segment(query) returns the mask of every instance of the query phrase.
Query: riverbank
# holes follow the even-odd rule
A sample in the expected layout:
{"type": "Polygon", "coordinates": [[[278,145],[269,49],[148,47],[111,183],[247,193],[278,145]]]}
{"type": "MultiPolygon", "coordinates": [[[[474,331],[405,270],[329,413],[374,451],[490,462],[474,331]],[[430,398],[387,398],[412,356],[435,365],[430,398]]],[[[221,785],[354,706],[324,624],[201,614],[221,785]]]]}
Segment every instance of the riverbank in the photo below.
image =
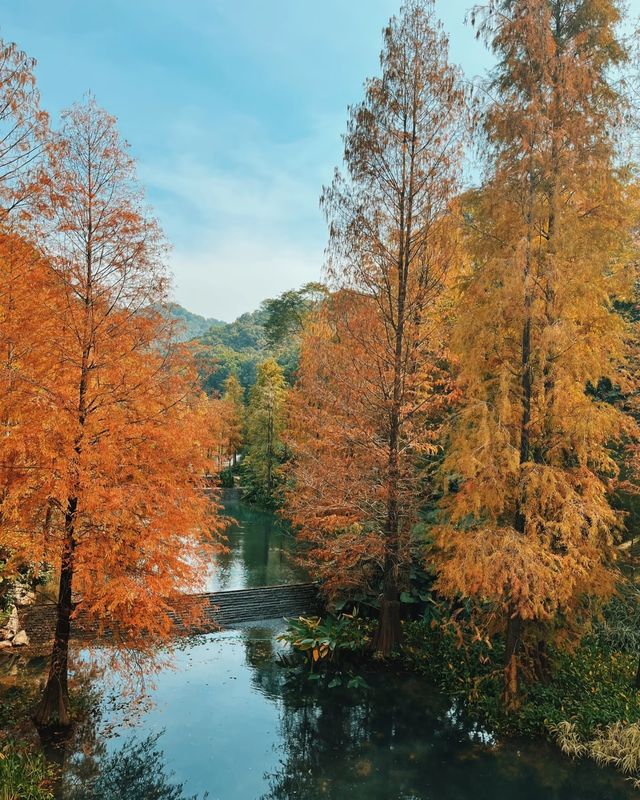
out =
{"type": "Polygon", "coordinates": [[[372,661],[371,651],[374,623],[343,614],[342,617],[292,622],[283,638],[299,653],[298,668],[327,690],[344,685],[353,686],[374,668],[383,676],[406,674],[418,676],[457,705],[476,724],[500,737],[548,741],[571,757],[589,757],[601,766],[618,768],[636,788],[640,788],[640,693],[634,686],[638,657],[608,648],[592,634],[570,651],[549,648],[546,653],[545,675],[522,683],[519,705],[507,710],[502,698],[504,653],[501,641],[475,635],[470,637],[459,625],[435,623],[434,619],[403,622],[403,648],[391,657],[381,662],[372,661]]]}

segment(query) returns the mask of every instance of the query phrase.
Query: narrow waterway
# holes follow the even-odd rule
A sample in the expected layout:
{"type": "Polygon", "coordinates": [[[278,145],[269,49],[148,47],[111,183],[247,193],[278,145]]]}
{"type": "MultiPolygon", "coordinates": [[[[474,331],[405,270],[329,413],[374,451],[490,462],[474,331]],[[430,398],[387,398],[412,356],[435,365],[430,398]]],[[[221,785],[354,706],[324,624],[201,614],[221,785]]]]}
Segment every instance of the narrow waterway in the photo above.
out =
{"type": "MultiPolygon", "coordinates": [[[[58,800],[189,800],[208,796],[209,800],[482,800],[629,800],[637,794],[616,774],[587,762],[573,762],[541,743],[496,743],[490,733],[471,724],[462,711],[415,676],[368,675],[369,689],[324,688],[280,666],[282,620],[270,620],[184,642],[173,658],[173,669],[161,669],[146,687],[146,702],[138,708],[123,689],[126,679],[114,672],[87,677],[85,693],[96,693],[98,711],[82,724],[63,756],[65,777],[57,789],[58,800]]],[[[294,544],[288,532],[273,515],[244,506],[233,493],[226,500],[226,509],[241,523],[231,531],[230,552],[220,560],[213,588],[230,588],[288,582],[302,577],[288,558],[294,544]]],[[[33,679],[44,663],[20,667],[33,679]]]]}
{"type": "Polygon", "coordinates": [[[207,585],[208,591],[234,590],[264,586],[289,584],[306,580],[307,576],[292,558],[295,547],[295,540],[288,526],[272,512],[243,503],[238,489],[225,489],[222,498],[224,513],[234,521],[226,531],[228,552],[219,556],[212,566],[207,585]]]}

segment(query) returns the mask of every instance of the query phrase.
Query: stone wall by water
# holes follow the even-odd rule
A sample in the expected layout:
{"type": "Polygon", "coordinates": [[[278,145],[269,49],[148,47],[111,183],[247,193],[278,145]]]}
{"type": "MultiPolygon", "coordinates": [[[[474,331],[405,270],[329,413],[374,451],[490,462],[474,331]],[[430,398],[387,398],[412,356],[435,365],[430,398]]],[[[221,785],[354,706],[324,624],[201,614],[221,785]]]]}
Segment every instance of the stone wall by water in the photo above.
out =
{"type": "MultiPolygon", "coordinates": [[[[240,623],[265,619],[320,613],[321,603],[317,584],[306,583],[292,585],[257,588],[197,595],[184,595],[175,605],[173,616],[176,635],[185,635],[211,632],[240,623]]],[[[44,652],[50,647],[55,627],[57,608],[56,604],[45,604],[19,609],[20,624],[26,630],[30,640],[29,652],[44,652]]],[[[87,642],[103,638],[108,639],[113,633],[108,629],[100,629],[86,618],[80,609],[72,621],[71,632],[72,639],[87,642]]]]}

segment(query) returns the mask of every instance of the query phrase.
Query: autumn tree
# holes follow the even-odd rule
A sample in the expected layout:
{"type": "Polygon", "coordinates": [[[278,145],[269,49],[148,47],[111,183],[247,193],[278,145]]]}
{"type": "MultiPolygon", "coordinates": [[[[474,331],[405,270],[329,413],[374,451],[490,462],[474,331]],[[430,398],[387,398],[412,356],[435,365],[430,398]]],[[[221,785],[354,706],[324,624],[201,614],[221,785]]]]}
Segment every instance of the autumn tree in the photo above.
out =
{"type": "Polygon", "coordinates": [[[36,199],[40,190],[43,177],[41,166],[47,141],[48,121],[47,115],[40,109],[39,96],[34,75],[35,61],[13,44],[0,39],[0,224],[6,225],[12,213],[31,199],[36,199]]]}
{"type": "Polygon", "coordinates": [[[250,491],[263,501],[271,504],[274,500],[274,493],[280,479],[281,465],[285,455],[283,437],[286,421],[286,408],[287,388],[282,369],[272,357],[259,365],[256,382],[250,391],[246,417],[246,443],[244,463],[246,476],[250,484],[250,491]]]}
{"type": "Polygon", "coordinates": [[[50,405],[60,422],[51,434],[47,477],[48,503],[46,525],[31,526],[32,536],[44,535],[49,559],[56,559],[59,578],[58,611],[48,679],[34,719],[40,727],[70,724],[67,676],[70,625],[76,599],[84,615],[97,626],[110,626],[116,646],[124,637],[132,646],[148,648],[171,632],[173,599],[183,590],[193,588],[204,573],[203,558],[216,540],[220,527],[202,490],[207,467],[207,405],[197,386],[197,377],[189,355],[174,344],[165,319],[153,310],[165,303],[167,282],[163,264],[164,246],[156,222],[149,217],[136,182],[134,165],[118,135],[115,121],[90,98],[63,114],[63,128],[56,142],[50,205],[51,230],[47,245],[50,268],[63,299],[54,310],[56,333],[50,345],[51,368],[47,379],[41,379],[36,393],[50,405]]]}
{"type": "Polygon", "coordinates": [[[290,395],[287,436],[293,454],[286,491],[286,510],[308,547],[301,548],[300,557],[309,574],[321,581],[325,594],[332,600],[359,593],[376,595],[385,562],[384,532],[379,520],[384,511],[380,482],[386,455],[385,440],[378,436],[384,424],[384,409],[377,399],[377,364],[371,356],[373,343],[381,340],[383,335],[369,297],[342,289],[331,296],[307,324],[302,338],[298,379],[290,395]]]}
{"type": "Polygon", "coordinates": [[[314,543],[318,557],[348,581],[354,577],[350,570],[363,552],[378,560],[383,586],[375,647],[386,655],[399,643],[401,635],[399,601],[401,574],[407,565],[410,532],[417,518],[423,479],[417,464],[433,446],[433,427],[444,391],[442,374],[443,332],[438,309],[456,242],[450,207],[457,186],[465,100],[457,71],[448,64],[448,41],[429,1],[409,0],[385,30],[380,76],[366,81],[364,101],[351,108],[344,148],[345,176],[337,173],[332,186],[324,190],[322,202],[330,227],[328,278],[337,295],[324,306],[319,329],[312,326],[303,347],[296,413],[294,488],[290,495],[291,516],[314,543]]]}
{"type": "Polygon", "coordinates": [[[222,399],[225,404],[225,433],[227,456],[232,459],[234,468],[237,463],[237,457],[244,440],[244,419],[245,413],[244,392],[235,374],[231,374],[225,381],[222,399]]]}
{"type": "Polygon", "coordinates": [[[615,32],[621,16],[615,0],[499,0],[472,12],[498,61],[486,94],[490,98],[481,120],[486,158],[485,185],[470,196],[466,213],[470,265],[460,296],[452,347],[460,362],[459,386],[462,399],[451,433],[445,468],[450,490],[444,507],[448,520],[442,531],[443,562],[438,586],[442,592],[490,601],[502,611],[506,629],[505,702],[516,702],[522,641],[527,631],[542,647],[553,623],[570,620],[581,595],[608,593],[612,588],[613,541],[620,520],[609,504],[608,491],[618,471],[610,445],[621,438],[630,424],[615,406],[598,400],[593,389],[604,375],[618,382],[625,353],[625,323],[612,304],[628,290],[630,261],[634,256],[629,230],[638,206],[628,172],[616,162],[614,131],[623,110],[610,73],[626,57],[615,32]]]}
{"type": "Polygon", "coordinates": [[[46,429],[54,425],[42,396],[35,395],[31,387],[51,369],[46,347],[57,332],[51,316],[34,311],[34,299],[42,303],[44,308],[55,308],[58,294],[46,263],[32,242],[27,240],[27,230],[33,239],[33,226],[18,224],[25,221],[27,201],[37,202],[46,184],[40,170],[47,134],[47,117],[41,110],[33,71],[35,62],[13,44],[0,40],[0,354],[0,423],[2,427],[0,446],[0,563],[3,581],[8,582],[16,575],[16,570],[31,565],[33,552],[24,541],[24,508],[33,512],[42,502],[42,486],[39,480],[42,459],[48,448],[46,429]]]}

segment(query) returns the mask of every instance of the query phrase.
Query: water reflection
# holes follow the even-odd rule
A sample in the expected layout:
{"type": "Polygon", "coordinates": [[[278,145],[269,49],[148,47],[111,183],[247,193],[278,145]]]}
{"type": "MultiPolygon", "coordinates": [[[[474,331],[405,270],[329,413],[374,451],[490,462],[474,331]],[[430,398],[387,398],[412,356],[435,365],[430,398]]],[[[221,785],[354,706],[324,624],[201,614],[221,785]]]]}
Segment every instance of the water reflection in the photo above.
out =
{"type": "Polygon", "coordinates": [[[304,697],[295,685],[285,686],[279,730],[280,765],[266,776],[268,787],[261,800],[312,799],[320,795],[328,800],[369,798],[391,800],[504,800],[515,798],[522,800],[613,800],[632,797],[633,793],[617,776],[586,763],[576,764],[562,758],[545,747],[532,745],[492,747],[476,744],[462,715],[448,715],[446,704],[415,679],[370,681],[374,690],[358,699],[341,689],[304,697]]]}
{"type": "Polygon", "coordinates": [[[84,691],[92,705],[100,691],[99,712],[86,718],[72,741],[55,756],[65,771],[57,790],[57,800],[188,800],[206,797],[239,800],[433,800],[631,800],[635,792],[618,775],[587,762],[572,762],[546,746],[529,743],[494,745],[489,734],[468,720],[463,707],[453,706],[415,676],[367,675],[371,690],[327,689],[279,666],[277,657],[283,646],[276,640],[283,622],[275,620],[196,639],[175,652],[175,670],[161,670],[149,692],[150,702],[135,713],[119,689],[126,681],[109,686],[106,674],[88,679],[84,691]]]}
{"type": "MultiPolygon", "coordinates": [[[[469,721],[462,707],[453,705],[414,676],[367,675],[371,690],[326,689],[280,667],[277,656],[283,648],[276,638],[284,623],[277,619],[183,642],[172,658],[174,669],[161,669],[148,692],[149,704],[138,708],[125,693],[126,678],[94,671],[83,677],[84,708],[98,707],[76,730],[75,739],[51,754],[64,770],[56,790],[57,800],[188,800],[205,797],[238,800],[446,800],[627,800],[635,796],[631,786],[612,771],[602,770],[588,762],[572,762],[546,746],[529,743],[496,745],[490,733],[469,721]]],[[[293,539],[271,514],[244,506],[233,493],[226,498],[226,511],[242,524],[230,535],[230,553],[219,560],[219,574],[210,587],[226,589],[291,582],[304,578],[288,558],[293,539]]],[[[5,659],[0,665],[0,693],[19,683],[40,682],[47,663],[5,659]]]]}
{"type": "Polygon", "coordinates": [[[254,672],[253,685],[279,699],[278,735],[274,749],[278,756],[278,767],[264,775],[267,787],[260,800],[315,800],[319,795],[325,799],[416,800],[542,800],[621,800],[635,796],[630,787],[619,776],[587,762],[573,763],[542,743],[506,743],[497,747],[493,735],[469,719],[463,708],[452,704],[415,676],[368,675],[370,690],[355,692],[342,687],[328,690],[308,681],[306,676],[288,673],[280,668],[264,643],[266,630],[254,627],[245,631],[246,660],[254,672]]]}
{"type": "Polygon", "coordinates": [[[75,756],[67,762],[63,786],[60,795],[68,800],[161,800],[199,800],[195,795],[185,796],[182,784],[174,782],[174,774],[167,771],[164,752],[157,743],[162,736],[162,732],[140,740],[131,738],[117,751],[97,759],[95,754],[75,756]]]}
{"type": "Polygon", "coordinates": [[[237,489],[226,489],[222,498],[225,514],[234,519],[236,524],[231,525],[227,532],[229,552],[217,557],[211,569],[207,584],[208,591],[231,590],[263,586],[288,584],[306,580],[306,575],[295,563],[292,558],[295,546],[295,540],[288,527],[271,512],[259,509],[242,502],[237,489]]]}

